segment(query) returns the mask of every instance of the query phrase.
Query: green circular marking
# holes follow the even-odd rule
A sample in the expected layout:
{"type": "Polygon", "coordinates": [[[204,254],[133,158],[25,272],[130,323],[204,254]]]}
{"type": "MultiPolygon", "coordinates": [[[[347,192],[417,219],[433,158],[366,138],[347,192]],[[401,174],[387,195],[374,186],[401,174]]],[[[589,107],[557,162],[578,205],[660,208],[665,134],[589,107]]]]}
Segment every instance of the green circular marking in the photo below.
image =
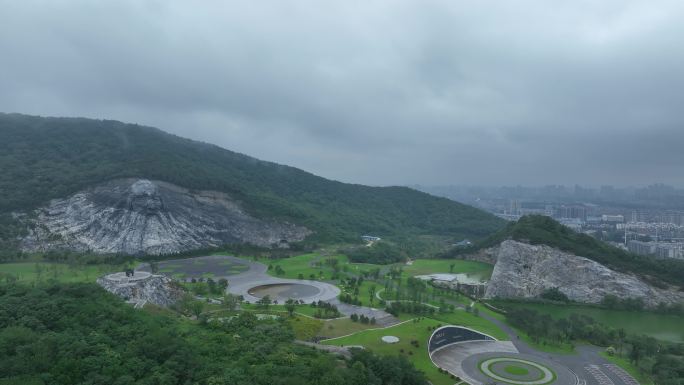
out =
{"type": "Polygon", "coordinates": [[[546,385],[556,381],[556,374],[549,368],[536,362],[510,357],[496,357],[482,360],[478,366],[480,370],[484,375],[497,381],[512,385],[546,385]],[[530,370],[525,367],[529,367],[539,372],[539,376],[532,378],[525,379],[521,378],[530,374],[530,370]],[[498,363],[502,363],[506,365],[501,372],[493,370],[493,366],[498,363]]]}
{"type": "Polygon", "coordinates": [[[529,370],[525,368],[520,366],[509,365],[504,368],[505,369],[503,370],[512,375],[521,376],[527,375],[529,372],[529,370]]]}

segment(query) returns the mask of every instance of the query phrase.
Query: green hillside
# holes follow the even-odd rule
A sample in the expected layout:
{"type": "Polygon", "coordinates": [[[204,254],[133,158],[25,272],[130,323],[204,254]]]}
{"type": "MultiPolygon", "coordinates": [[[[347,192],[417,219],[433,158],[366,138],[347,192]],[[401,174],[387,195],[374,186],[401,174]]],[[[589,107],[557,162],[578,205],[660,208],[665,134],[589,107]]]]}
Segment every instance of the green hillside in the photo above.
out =
{"type": "Polygon", "coordinates": [[[506,227],[492,235],[476,243],[470,248],[451,251],[450,256],[472,252],[485,248],[494,246],[507,239],[511,239],[532,244],[543,244],[593,260],[619,271],[636,273],[655,285],[662,285],[662,281],[684,287],[684,261],[669,259],[655,259],[651,257],[636,255],[610,245],[585,234],[576,232],[549,217],[536,215],[524,216],[516,222],[509,223],[506,227]]]}
{"type": "Polygon", "coordinates": [[[332,181],[295,168],[259,160],[212,145],[181,138],[153,128],[113,121],[72,118],[46,118],[14,114],[0,114],[0,198],[0,235],[9,235],[8,212],[33,209],[51,199],[63,197],[96,184],[121,177],[142,177],[170,182],[187,188],[223,191],[241,201],[250,213],[258,217],[285,220],[306,226],[315,231],[314,241],[350,241],[365,233],[388,237],[419,235],[441,235],[480,239],[501,228],[504,223],[494,216],[472,207],[403,187],[371,187],[332,181]]]}
{"type": "Polygon", "coordinates": [[[393,384],[404,385],[426,385],[424,374],[419,372],[403,357],[379,357],[367,352],[357,351],[347,363],[311,348],[291,343],[296,336],[287,320],[258,319],[252,312],[244,312],[227,322],[197,322],[173,312],[149,306],[139,311],[94,284],[53,284],[33,286],[0,284],[0,385],[41,385],[104,384],[127,385],[241,384],[262,385],[280,384],[327,385],[393,384]]]}

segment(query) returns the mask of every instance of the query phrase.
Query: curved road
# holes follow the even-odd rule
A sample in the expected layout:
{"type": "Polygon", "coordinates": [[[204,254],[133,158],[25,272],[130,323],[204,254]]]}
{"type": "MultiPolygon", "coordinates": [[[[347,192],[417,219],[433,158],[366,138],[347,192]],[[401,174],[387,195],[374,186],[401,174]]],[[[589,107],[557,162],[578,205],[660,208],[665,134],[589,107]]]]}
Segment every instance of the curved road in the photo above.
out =
{"type": "MultiPolygon", "coordinates": [[[[480,316],[495,324],[506,333],[508,337],[515,347],[521,354],[539,357],[539,358],[560,364],[570,369],[578,378],[579,385],[639,385],[639,383],[630,375],[622,369],[611,363],[599,354],[603,349],[599,347],[591,345],[580,345],[575,348],[576,353],[572,354],[562,354],[543,352],[534,348],[519,338],[517,332],[508,325],[493,317],[481,311],[480,316]]],[[[450,301],[456,306],[463,308],[460,304],[450,301]]]]}

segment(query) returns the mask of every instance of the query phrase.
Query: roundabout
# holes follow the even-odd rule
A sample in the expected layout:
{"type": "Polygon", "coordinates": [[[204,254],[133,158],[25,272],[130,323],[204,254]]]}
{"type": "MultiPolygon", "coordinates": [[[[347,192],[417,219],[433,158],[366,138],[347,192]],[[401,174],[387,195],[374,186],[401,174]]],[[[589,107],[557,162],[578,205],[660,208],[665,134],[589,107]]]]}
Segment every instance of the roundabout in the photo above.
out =
{"type": "Polygon", "coordinates": [[[496,357],[483,360],[479,364],[479,368],[482,373],[494,380],[517,385],[543,385],[548,384],[554,381],[556,376],[552,370],[545,366],[533,361],[509,357],[496,357]]]}
{"type": "Polygon", "coordinates": [[[320,294],[320,289],[315,286],[310,284],[306,284],[286,282],[279,282],[256,286],[249,289],[248,294],[258,298],[262,298],[268,295],[272,299],[278,300],[282,302],[290,298],[298,300],[302,298],[307,298],[320,294]]]}
{"type": "Polygon", "coordinates": [[[478,383],[485,384],[514,385],[575,385],[577,381],[576,376],[566,367],[557,362],[544,359],[534,355],[517,353],[493,352],[487,352],[471,355],[464,359],[461,364],[462,368],[467,375],[478,383]]]}

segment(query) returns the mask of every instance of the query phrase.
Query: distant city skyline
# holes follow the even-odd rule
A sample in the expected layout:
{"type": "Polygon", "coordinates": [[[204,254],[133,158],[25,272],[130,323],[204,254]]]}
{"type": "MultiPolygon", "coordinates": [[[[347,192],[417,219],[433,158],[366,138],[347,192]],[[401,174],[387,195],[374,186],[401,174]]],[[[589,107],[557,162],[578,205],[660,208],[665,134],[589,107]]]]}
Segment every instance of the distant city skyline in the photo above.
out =
{"type": "MultiPolygon", "coordinates": [[[[675,189],[684,191],[684,181],[681,185],[669,184],[655,181],[650,183],[627,185],[610,185],[604,184],[594,185],[574,183],[556,184],[551,183],[547,184],[531,184],[525,185],[521,184],[517,185],[493,184],[470,185],[468,184],[443,184],[427,185],[415,184],[412,186],[421,187],[419,186],[430,187],[443,187],[486,188],[520,188],[539,189],[547,187],[562,187],[570,189],[573,188],[578,187],[595,190],[600,190],[605,187],[619,189],[617,190],[632,189],[640,189],[658,186],[671,187],[675,189]]],[[[411,185],[406,186],[411,187],[411,185]]]]}

